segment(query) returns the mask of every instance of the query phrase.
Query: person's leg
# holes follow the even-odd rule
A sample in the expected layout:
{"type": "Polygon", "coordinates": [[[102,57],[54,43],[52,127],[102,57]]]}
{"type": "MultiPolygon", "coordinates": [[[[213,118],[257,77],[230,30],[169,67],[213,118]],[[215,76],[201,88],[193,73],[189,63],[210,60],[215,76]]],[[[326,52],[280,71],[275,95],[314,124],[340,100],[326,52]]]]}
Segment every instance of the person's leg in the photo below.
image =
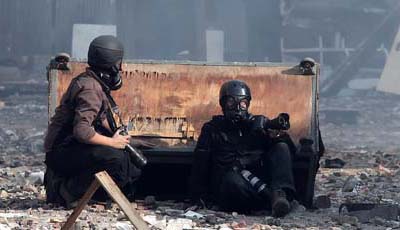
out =
{"type": "MultiPolygon", "coordinates": [[[[136,183],[139,178],[141,174],[141,170],[136,167],[132,162],[129,154],[124,151],[102,146],[95,146],[92,150],[92,156],[91,154],[92,161],[95,166],[94,168],[94,172],[97,172],[105,170],[113,179],[118,186],[122,191],[130,200],[133,199],[134,192],[136,187],[136,183]]],[[[95,195],[95,199],[103,200],[107,197],[104,191],[100,190],[95,195]]]]}
{"type": "Polygon", "coordinates": [[[246,212],[257,209],[266,208],[268,205],[251,186],[243,177],[239,172],[231,171],[224,174],[220,187],[217,201],[219,206],[223,209],[227,211],[231,211],[246,212]]]}
{"type": "Polygon", "coordinates": [[[84,147],[84,145],[70,139],[59,145],[57,149],[51,152],[46,153],[46,158],[45,162],[47,167],[45,175],[45,185],[47,197],[47,202],[60,204],[71,208],[71,203],[80,197],[86,190],[92,181],[93,180],[91,171],[89,174],[90,162],[89,151],[81,151],[84,147]]]}
{"type": "Polygon", "coordinates": [[[74,176],[78,175],[82,172],[87,170],[91,168],[92,164],[90,155],[91,155],[90,149],[90,145],[77,142],[77,141],[71,139],[61,144],[53,151],[46,154],[46,160],[45,162],[48,168],[50,168],[56,173],[61,176],[66,177],[74,176]]]}
{"type": "Polygon", "coordinates": [[[264,177],[270,186],[272,191],[271,196],[271,203],[273,215],[280,217],[286,215],[290,209],[290,205],[288,199],[291,200],[293,197],[295,190],[293,175],[292,170],[292,162],[291,155],[289,147],[286,143],[280,142],[273,145],[269,151],[265,155],[263,161],[263,165],[262,169],[264,173],[265,171],[264,177]]]}
{"type": "Polygon", "coordinates": [[[122,188],[129,183],[137,181],[139,177],[141,172],[132,162],[128,153],[122,150],[115,149],[110,147],[100,146],[93,146],[90,150],[91,155],[90,155],[93,166],[94,171],[97,172],[105,170],[114,180],[119,187],[122,188]]]}
{"type": "Polygon", "coordinates": [[[262,176],[270,186],[272,190],[281,189],[288,193],[294,193],[295,191],[294,181],[292,169],[292,162],[290,150],[287,144],[283,142],[280,142],[273,145],[270,149],[265,155],[263,159],[263,172],[266,172],[262,176]]]}
{"type": "MultiPolygon", "coordinates": [[[[93,175],[98,172],[106,170],[120,188],[128,195],[132,196],[133,191],[124,187],[133,187],[132,185],[137,181],[141,173],[141,171],[132,164],[129,154],[124,151],[104,146],[76,143],[73,145],[69,145],[58,149],[58,151],[51,153],[53,157],[46,157],[46,164],[52,169],[67,179],[62,185],[60,191],[64,193],[63,197],[70,201],[77,198],[81,197],[90,185],[94,179],[93,175]]],[[[95,195],[95,198],[102,200],[106,199],[107,196],[105,192],[100,189],[95,195]]]]}

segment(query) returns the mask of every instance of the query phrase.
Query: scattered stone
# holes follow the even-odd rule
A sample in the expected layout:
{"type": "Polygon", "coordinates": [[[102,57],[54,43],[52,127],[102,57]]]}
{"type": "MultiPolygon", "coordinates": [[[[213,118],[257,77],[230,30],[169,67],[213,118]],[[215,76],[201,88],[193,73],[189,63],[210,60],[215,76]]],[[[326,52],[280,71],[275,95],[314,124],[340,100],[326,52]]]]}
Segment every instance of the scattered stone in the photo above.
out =
{"type": "Polygon", "coordinates": [[[83,223],[80,221],[78,220],[74,223],[73,228],[75,230],[84,230],[84,228],[85,228],[83,223]]]}
{"type": "Polygon", "coordinates": [[[167,209],[165,210],[165,214],[167,214],[167,215],[175,217],[180,216],[184,214],[184,211],[183,210],[171,209],[167,209]]]}
{"type": "Polygon", "coordinates": [[[366,223],[371,222],[371,219],[377,218],[381,218],[387,220],[397,220],[400,215],[400,209],[398,205],[371,204],[366,203],[368,204],[360,203],[360,204],[354,203],[356,204],[344,204],[345,209],[347,210],[343,211],[343,208],[338,211],[341,212],[346,212],[347,215],[357,217],[360,222],[362,223],[366,223]]]}
{"type": "Polygon", "coordinates": [[[115,224],[115,228],[118,230],[134,230],[133,226],[130,222],[126,221],[122,222],[118,222],[115,224]]]}
{"type": "Polygon", "coordinates": [[[330,208],[331,204],[331,200],[329,196],[327,195],[320,195],[316,197],[314,203],[315,207],[320,208],[318,209],[323,209],[330,208]]]}
{"type": "Polygon", "coordinates": [[[4,199],[8,197],[9,195],[5,190],[1,190],[0,194],[0,198],[3,198],[4,199]]]}
{"type": "Polygon", "coordinates": [[[231,223],[231,227],[234,229],[244,229],[248,228],[246,223],[243,219],[242,221],[238,222],[235,221],[231,223]]]}
{"type": "Polygon", "coordinates": [[[62,223],[66,221],[58,218],[52,218],[48,221],[51,223],[62,223]]]}
{"type": "Polygon", "coordinates": [[[380,164],[379,163],[378,170],[380,173],[380,175],[387,176],[393,176],[394,174],[395,173],[391,170],[387,168],[380,164]]]}
{"type": "Polygon", "coordinates": [[[280,226],[281,224],[281,220],[278,218],[270,217],[272,216],[267,216],[266,218],[265,216],[263,223],[267,225],[271,225],[280,226]]]}
{"type": "Polygon", "coordinates": [[[294,199],[291,203],[292,210],[291,213],[298,213],[305,212],[306,210],[306,208],[295,200],[294,199]]]}
{"type": "Polygon", "coordinates": [[[44,142],[43,138],[39,138],[41,139],[32,140],[28,143],[30,143],[29,148],[29,150],[30,152],[35,154],[44,152],[44,142]]]}
{"type": "Polygon", "coordinates": [[[13,142],[16,142],[20,139],[18,135],[12,130],[5,130],[5,134],[7,135],[9,140],[13,142]]]}
{"type": "Polygon", "coordinates": [[[204,215],[201,214],[193,211],[188,211],[184,213],[183,216],[187,218],[193,218],[191,219],[195,218],[200,219],[200,218],[204,218],[204,215]]]}
{"type": "Polygon", "coordinates": [[[326,159],[325,161],[325,165],[324,163],[325,168],[343,168],[346,163],[346,162],[341,159],[337,158],[333,159],[326,159]]]}
{"type": "Polygon", "coordinates": [[[214,225],[218,224],[218,218],[214,215],[210,214],[212,215],[209,215],[205,216],[205,219],[207,223],[214,225]]]}
{"type": "Polygon", "coordinates": [[[370,177],[369,176],[367,173],[363,172],[362,172],[359,177],[360,177],[361,180],[366,180],[370,177]]]}
{"type": "Polygon", "coordinates": [[[342,186],[342,191],[345,192],[352,192],[359,182],[359,180],[354,176],[352,175],[348,177],[344,183],[343,188],[342,186]]]}
{"type": "Polygon", "coordinates": [[[333,172],[332,176],[333,175],[336,177],[341,177],[342,175],[342,173],[338,171],[334,172],[333,172]]]}
{"type": "Polygon", "coordinates": [[[357,217],[353,216],[344,215],[339,217],[339,224],[343,224],[342,225],[346,224],[346,223],[354,226],[358,225],[359,222],[357,217]]]}
{"type": "Polygon", "coordinates": [[[30,184],[28,184],[24,186],[23,189],[25,191],[35,193],[35,194],[38,193],[38,189],[34,186],[30,184]]]}
{"type": "Polygon", "coordinates": [[[344,223],[341,225],[347,229],[351,229],[352,227],[352,225],[348,223],[344,223]]]}
{"type": "Polygon", "coordinates": [[[168,221],[166,230],[174,230],[187,229],[191,229],[193,226],[193,224],[192,220],[188,219],[179,218],[177,219],[171,219],[168,221]]]}
{"type": "Polygon", "coordinates": [[[21,162],[19,161],[12,161],[10,165],[10,167],[15,168],[23,166],[21,162]]]}
{"type": "MultiPolygon", "coordinates": [[[[337,207],[343,202],[363,202],[395,205],[400,199],[400,149],[398,145],[400,121],[400,108],[397,97],[394,102],[373,98],[358,100],[354,98],[322,98],[320,106],[352,107],[361,111],[358,119],[360,126],[351,125],[339,126],[327,123],[322,117],[320,124],[322,136],[327,148],[326,156],[332,159],[338,158],[346,162],[346,167],[338,169],[320,168],[316,181],[316,194],[322,194],[330,197],[331,207],[337,207]],[[351,175],[359,180],[352,193],[341,191],[345,180],[351,175]],[[391,105],[382,107],[384,103],[391,105]]],[[[31,96],[20,99],[21,95],[7,101],[7,106],[0,110],[0,115],[3,119],[0,131],[0,229],[59,229],[72,211],[54,205],[46,204],[44,188],[40,181],[31,179],[32,173],[45,171],[44,153],[40,153],[44,133],[47,126],[47,98],[43,97],[39,106],[31,96]],[[34,189],[24,186],[29,183],[34,189]]],[[[205,216],[200,219],[192,219],[191,226],[185,229],[216,229],[233,230],[231,222],[235,221],[238,229],[245,224],[241,229],[304,229],[308,230],[325,229],[337,230],[354,229],[361,229],[359,223],[363,223],[362,229],[399,229],[400,223],[394,219],[386,219],[382,216],[373,216],[368,224],[363,222],[357,216],[358,222],[346,220],[340,226],[330,218],[338,212],[333,209],[306,211],[304,206],[300,206],[283,219],[268,217],[264,215],[243,215],[196,208],[192,209],[186,204],[174,201],[154,201],[156,205],[152,206],[152,198],[146,198],[141,204],[147,207],[138,211],[154,229],[169,229],[180,229],[183,225],[177,225],[175,220],[190,210],[205,216]],[[166,213],[167,209],[180,210],[166,213]],[[152,223],[146,216],[152,216],[152,223]],[[157,206],[164,206],[160,210],[157,206]]],[[[122,223],[130,224],[114,202],[113,207],[103,211],[90,211],[91,205],[82,212],[74,229],[116,229],[118,215],[124,216],[122,223]]],[[[397,212],[386,209],[378,212],[395,216],[397,212]]],[[[355,212],[349,212],[343,215],[351,216],[355,212]]]]}
{"type": "Polygon", "coordinates": [[[371,219],[370,222],[376,225],[381,226],[386,226],[387,223],[385,222],[387,221],[382,218],[378,217],[375,217],[371,219]]]}
{"type": "Polygon", "coordinates": [[[395,229],[400,229],[400,222],[398,221],[388,221],[387,224],[391,227],[395,229]]]}
{"type": "Polygon", "coordinates": [[[94,204],[92,205],[91,206],[91,210],[95,211],[96,212],[100,212],[105,210],[105,206],[101,204],[94,204]]]}

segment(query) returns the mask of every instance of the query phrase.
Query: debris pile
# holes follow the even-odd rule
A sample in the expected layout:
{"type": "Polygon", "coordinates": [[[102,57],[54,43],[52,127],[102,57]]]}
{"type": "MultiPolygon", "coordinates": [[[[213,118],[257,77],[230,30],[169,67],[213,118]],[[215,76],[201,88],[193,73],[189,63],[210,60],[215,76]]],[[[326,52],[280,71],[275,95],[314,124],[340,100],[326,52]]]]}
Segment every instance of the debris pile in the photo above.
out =
{"type": "MultiPolygon", "coordinates": [[[[356,116],[356,123],[329,121],[328,117],[321,117],[320,124],[327,151],[321,162],[321,167],[316,180],[315,202],[316,210],[308,210],[296,201],[292,202],[293,210],[287,217],[281,219],[270,217],[268,211],[253,212],[249,215],[221,212],[216,209],[206,210],[186,203],[171,201],[161,201],[151,195],[142,200],[137,201],[137,208],[142,216],[153,229],[226,229],[306,229],[310,230],[323,229],[337,230],[342,229],[393,229],[400,228],[400,223],[396,211],[400,201],[400,149],[397,145],[400,135],[400,108],[396,97],[378,94],[362,98],[337,98],[321,99],[321,110],[330,110],[351,108],[359,111],[356,116]],[[351,208],[353,204],[375,204],[374,208],[355,211],[351,208]],[[386,207],[384,215],[376,215],[376,208],[386,207]],[[347,208],[338,210],[344,203],[347,208]]],[[[43,184],[44,164],[44,154],[41,147],[47,123],[47,97],[38,95],[14,95],[3,99],[4,105],[0,107],[0,116],[3,121],[0,125],[0,229],[59,229],[72,211],[46,204],[43,184]]],[[[82,213],[75,224],[75,229],[134,229],[116,204],[105,203],[103,204],[90,204],[82,213]]]]}

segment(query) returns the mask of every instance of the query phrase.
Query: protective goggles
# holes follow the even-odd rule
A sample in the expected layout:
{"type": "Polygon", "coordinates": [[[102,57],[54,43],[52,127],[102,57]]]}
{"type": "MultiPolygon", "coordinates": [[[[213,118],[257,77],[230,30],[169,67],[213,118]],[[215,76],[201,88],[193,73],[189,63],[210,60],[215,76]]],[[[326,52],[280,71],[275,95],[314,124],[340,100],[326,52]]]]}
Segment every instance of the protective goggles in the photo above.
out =
{"type": "Polygon", "coordinates": [[[247,111],[247,110],[249,106],[249,101],[247,97],[237,97],[227,96],[224,101],[224,105],[225,109],[230,110],[237,110],[247,111]]]}

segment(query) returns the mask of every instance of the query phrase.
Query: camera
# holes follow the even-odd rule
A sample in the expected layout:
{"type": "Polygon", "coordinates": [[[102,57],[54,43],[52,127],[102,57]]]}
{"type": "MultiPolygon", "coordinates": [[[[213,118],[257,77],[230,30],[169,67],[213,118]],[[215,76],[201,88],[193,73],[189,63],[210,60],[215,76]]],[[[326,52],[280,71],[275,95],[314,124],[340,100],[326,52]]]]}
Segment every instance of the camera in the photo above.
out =
{"type": "MultiPolygon", "coordinates": [[[[124,150],[130,154],[131,159],[135,166],[139,168],[140,169],[144,167],[147,163],[147,159],[146,158],[140,150],[131,146],[130,144],[127,144],[124,150]]],[[[120,129],[121,130],[119,134],[125,136],[129,135],[126,126],[121,126],[120,129]]]]}
{"type": "Polygon", "coordinates": [[[289,115],[286,113],[280,113],[276,118],[269,120],[268,119],[264,125],[264,129],[283,130],[287,130],[290,128],[289,115]]]}
{"type": "Polygon", "coordinates": [[[284,113],[280,113],[277,117],[273,119],[269,119],[265,116],[261,115],[252,116],[250,119],[251,125],[252,130],[287,130],[290,128],[289,115],[290,114],[284,113]]]}
{"type": "Polygon", "coordinates": [[[241,170],[240,173],[245,180],[253,187],[255,191],[263,197],[268,198],[270,197],[270,188],[262,181],[256,176],[249,171],[247,170],[241,170]]]}

